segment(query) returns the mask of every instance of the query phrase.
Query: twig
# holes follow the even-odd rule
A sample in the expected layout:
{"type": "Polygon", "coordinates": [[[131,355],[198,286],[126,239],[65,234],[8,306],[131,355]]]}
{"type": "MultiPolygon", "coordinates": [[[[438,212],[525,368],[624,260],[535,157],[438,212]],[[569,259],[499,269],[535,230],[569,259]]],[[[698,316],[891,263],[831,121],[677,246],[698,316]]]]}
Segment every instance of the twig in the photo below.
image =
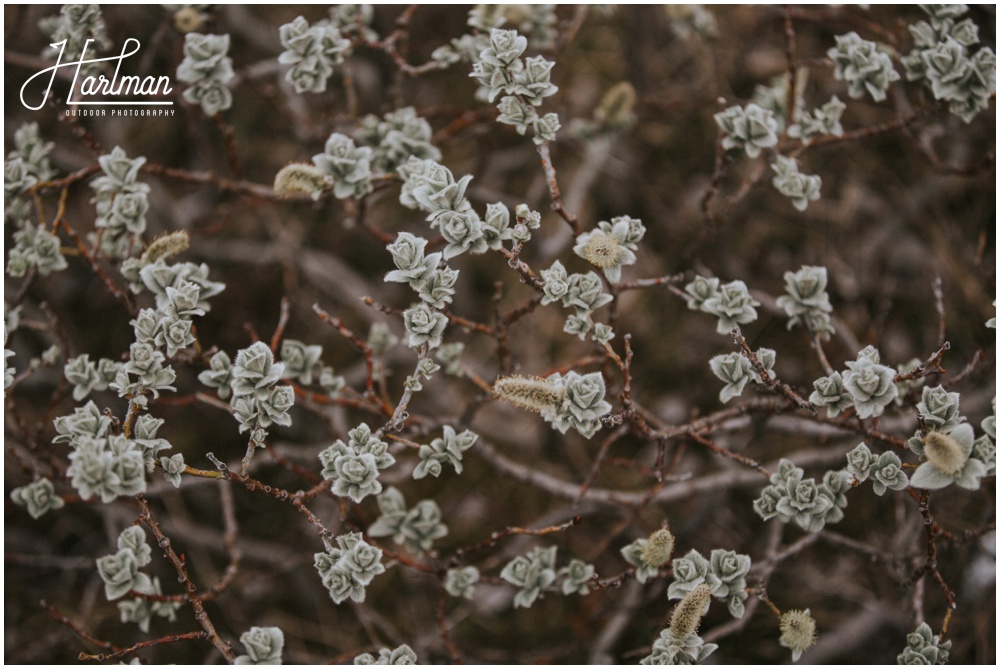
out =
{"type": "Polygon", "coordinates": [[[197,593],[197,587],[188,575],[185,563],[172,548],[170,539],[164,534],[159,525],[152,516],[150,508],[143,494],[139,494],[135,498],[141,510],[140,519],[149,527],[161,549],[178,574],[178,578],[184,587],[187,599],[195,614],[195,619],[204,631],[208,639],[230,664],[235,660],[235,654],[227,643],[223,641],[215,629],[197,593]]]}
{"type": "Polygon", "coordinates": [[[548,142],[538,145],[537,149],[540,157],[548,188],[551,201],[552,209],[557,212],[572,229],[574,236],[579,236],[582,232],[576,216],[564,209],[563,205],[555,168],[552,163],[548,142]]]}
{"type": "Polygon", "coordinates": [[[495,546],[500,540],[512,534],[542,536],[566,530],[581,523],[582,517],[577,515],[563,523],[539,529],[534,529],[511,526],[491,533],[489,537],[478,543],[455,550],[448,563],[454,566],[459,565],[469,554],[495,546]]]}
{"type": "Polygon", "coordinates": [[[742,353],[755,367],[764,385],[771,389],[784,395],[799,407],[806,410],[813,416],[817,416],[817,410],[812,404],[803,398],[788,385],[780,381],[768,371],[749,346],[738,327],[734,327],[730,333],[740,348],[742,353]]]}
{"type": "Polygon", "coordinates": [[[282,297],[280,304],[280,308],[279,319],[272,337],[269,348],[273,354],[277,354],[279,345],[290,315],[290,302],[287,295],[282,297]]]}
{"type": "Polygon", "coordinates": [[[133,655],[139,650],[146,648],[189,640],[200,640],[209,639],[209,634],[203,630],[199,632],[192,632],[170,635],[151,640],[139,642],[127,648],[108,653],[91,654],[83,652],[79,653],[78,658],[81,661],[92,661],[103,662],[133,655]]]}

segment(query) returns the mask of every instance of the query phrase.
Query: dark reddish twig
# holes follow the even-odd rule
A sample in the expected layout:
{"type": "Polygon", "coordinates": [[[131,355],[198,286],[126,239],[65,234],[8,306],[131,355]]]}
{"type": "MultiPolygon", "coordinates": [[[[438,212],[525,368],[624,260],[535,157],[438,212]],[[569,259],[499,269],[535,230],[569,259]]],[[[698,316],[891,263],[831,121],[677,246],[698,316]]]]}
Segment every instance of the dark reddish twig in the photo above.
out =
{"type": "Polygon", "coordinates": [[[556,170],[552,162],[548,143],[544,143],[537,146],[547,184],[551,201],[552,209],[558,213],[571,228],[575,236],[581,235],[581,229],[577,217],[573,214],[565,210],[562,201],[560,189],[558,183],[556,170]]]}
{"type": "Polygon", "coordinates": [[[151,640],[139,642],[127,648],[108,653],[91,654],[82,652],[77,656],[80,661],[91,661],[104,662],[133,655],[139,650],[167,644],[190,640],[202,640],[209,639],[208,633],[203,631],[170,635],[151,640]]]}

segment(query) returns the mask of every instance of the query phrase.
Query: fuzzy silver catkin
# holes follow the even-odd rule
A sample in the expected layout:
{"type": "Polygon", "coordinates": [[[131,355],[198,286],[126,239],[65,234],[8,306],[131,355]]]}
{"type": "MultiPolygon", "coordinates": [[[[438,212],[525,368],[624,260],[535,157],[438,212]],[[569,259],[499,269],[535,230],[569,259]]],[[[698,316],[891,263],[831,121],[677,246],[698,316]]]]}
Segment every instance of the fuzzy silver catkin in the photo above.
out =
{"type": "Polygon", "coordinates": [[[668,562],[672,555],[675,543],[674,537],[670,531],[666,528],[661,528],[650,535],[643,546],[640,553],[640,560],[644,566],[652,568],[659,568],[668,562]]]}
{"type": "Polygon", "coordinates": [[[789,610],[782,614],[779,626],[781,633],[781,644],[795,652],[801,653],[816,643],[817,636],[816,631],[816,621],[812,618],[808,609],[804,610],[789,610]]]}
{"type": "Polygon", "coordinates": [[[543,377],[513,375],[497,379],[493,386],[493,392],[495,396],[525,410],[537,413],[553,412],[557,411],[563,400],[563,392],[552,383],[543,377]]]}
{"type": "Polygon", "coordinates": [[[147,263],[153,263],[160,259],[166,259],[178,254],[188,249],[190,240],[187,230],[181,230],[162,235],[153,240],[146,249],[142,256],[142,260],[147,263]]]}
{"type": "Polygon", "coordinates": [[[331,177],[315,166],[307,163],[290,163],[284,167],[276,174],[273,187],[276,196],[282,199],[291,197],[298,194],[309,194],[313,199],[317,199],[322,192],[330,187],[332,183],[331,177]]]}
{"type": "Polygon", "coordinates": [[[603,96],[598,107],[595,111],[594,115],[597,120],[603,122],[606,126],[615,127],[627,125],[631,120],[636,101],[636,91],[630,82],[623,81],[610,88],[603,96]]]}
{"type": "Polygon", "coordinates": [[[669,627],[669,635],[676,640],[681,640],[692,634],[696,633],[702,618],[707,612],[711,597],[711,588],[703,583],[687,593],[676,606],[671,616],[669,627]]]}
{"type": "Polygon", "coordinates": [[[949,476],[953,476],[959,473],[967,460],[967,456],[954,438],[945,433],[937,431],[931,431],[923,438],[924,454],[928,462],[941,472],[949,476]]]}
{"type": "Polygon", "coordinates": [[[584,248],[584,258],[597,267],[604,269],[617,265],[621,262],[622,250],[622,245],[614,236],[598,230],[593,232],[584,248]]]}

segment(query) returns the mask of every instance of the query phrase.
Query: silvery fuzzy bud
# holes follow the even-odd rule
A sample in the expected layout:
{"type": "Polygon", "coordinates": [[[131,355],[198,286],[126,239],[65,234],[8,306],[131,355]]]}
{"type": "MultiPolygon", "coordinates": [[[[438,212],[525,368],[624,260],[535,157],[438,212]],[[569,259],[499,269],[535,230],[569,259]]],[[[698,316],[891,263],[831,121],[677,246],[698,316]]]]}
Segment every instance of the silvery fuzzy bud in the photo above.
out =
{"type": "Polygon", "coordinates": [[[563,300],[563,304],[568,307],[575,307],[581,317],[599,308],[612,300],[612,296],[603,292],[601,280],[597,274],[591,271],[586,274],[573,274],[568,277],[568,287],[566,296],[563,300]]]}
{"type": "Polygon", "coordinates": [[[727,403],[734,398],[741,395],[746,385],[752,378],[752,365],[748,359],[741,354],[733,352],[728,354],[720,354],[710,359],[709,364],[712,371],[725,385],[718,396],[722,403],[727,403]]]}
{"type": "Polygon", "coordinates": [[[833,372],[830,376],[822,377],[813,382],[814,390],[809,397],[809,401],[816,406],[827,406],[827,417],[833,418],[843,411],[853,406],[854,402],[850,394],[844,391],[843,380],[839,372],[833,372]]]}
{"type": "Polygon", "coordinates": [[[867,480],[872,471],[877,459],[871,452],[867,445],[863,441],[853,449],[847,453],[847,471],[860,482],[867,480]]]}
{"type": "Polygon", "coordinates": [[[282,664],[281,656],[284,643],[284,637],[282,631],[276,627],[258,627],[254,626],[240,636],[240,642],[246,650],[248,654],[239,656],[235,659],[234,664],[282,664]]]}
{"type": "Polygon", "coordinates": [[[314,164],[325,173],[333,177],[334,183],[333,188],[334,196],[340,199],[351,197],[361,197],[372,191],[370,162],[372,149],[368,147],[357,147],[352,139],[340,133],[332,133],[326,142],[323,153],[314,155],[312,159],[314,164]]]}
{"type": "Polygon", "coordinates": [[[924,50],[920,53],[923,77],[927,80],[936,99],[941,100],[961,99],[965,97],[962,93],[962,87],[967,76],[969,65],[965,47],[951,37],[947,37],[944,41],[939,42],[932,47],[924,50]]]}
{"type": "Polygon", "coordinates": [[[413,472],[413,479],[419,479],[429,474],[437,477],[440,473],[440,463],[450,462],[458,475],[462,472],[462,460],[464,451],[468,450],[478,439],[478,435],[468,430],[458,434],[449,426],[444,426],[442,437],[435,439],[428,445],[422,445],[419,450],[419,456],[421,461],[413,472]],[[437,462],[437,467],[431,466],[437,462]]]}
{"type": "Polygon", "coordinates": [[[267,397],[270,392],[270,388],[282,377],[285,367],[284,363],[275,363],[270,348],[264,343],[259,341],[238,352],[231,373],[231,386],[234,398],[246,396],[259,397],[267,397]]]}
{"type": "Polygon", "coordinates": [[[611,326],[603,323],[595,323],[593,327],[592,336],[594,341],[599,344],[607,344],[616,336],[611,326]]]}
{"type": "Polygon", "coordinates": [[[917,405],[917,410],[927,428],[931,430],[937,430],[943,432],[950,432],[966,419],[959,415],[959,407],[960,395],[956,392],[948,392],[941,385],[933,388],[924,387],[922,391],[922,399],[917,405]]]}
{"type": "Polygon", "coordinates": [[[373,163],[381,172],[392,172],[410,158],[440,160],[441,152],[429,142],[433,134],[430,124],[418,115],[413,107],[404,107],[385,114],[381,120],[373,115],[366,117],[355,136],[365,142],[375,146],[373,163]]]}
{"type": "Polygon", "coordinates": [[[612,406],[604,399],[606,391],[602,375],[598,372],[582,375],[570,370],[565,376],[552,375],[549,379],[562,387],[562,401],[552,420],[553,426],[564,433],[568,427],[573,427],[585,437],[590,438],[600,427],[600,419],[611,411],[612,406]]]}
{"type": "Polygon", "coordinates": [[[800,322],[806,321],[808,315],[830,313],[832,309],[826,289],[827,283],[827,271],[825,267],[809,266],[804,266],[796,272],[785,272],[784,277],[786,294],[777,298],[777,303],[790,317],[789,328],[800,322]]]}
{"type": "Polygon", "coordinates": [[[148,412],[137,417],[133,425],[132,440],[142,451],[143,460],[146,465],[147,471],[152,472],[154,467],[155,456],[160,451],[171,449],[170,443],[165,439],[156,437],[156,433],[163,424],[165,419],[152,417],[148,412]]]}
{"type": "Polygon", "coordinates": [[[462,369],[460,363],[461,355],[464,349],[464,344],[460,342],[451,342],[453,343],[444,344],[435,351],[435,358],[442,363],[444,369],[444,373],[453,376],[462,376],[462,369]]]}
{"type": "Polygon", "coordinates": [[[110,153],[99,157],[98,162],[102,170],[103,174],[92,181],[90,185],[99,198],[121,192],[135,192],[139,190],[148,189],[148,185],[137,183],[136,179],[142,166],[146,162],[146,158],[141,156],[130,160],[124,150],[117,146],[110,153]]]}
{"type": "Polygon", "coordinates": [[[845,35],[835,36],[836,46],[827,51],[827,55],[834,63],[834,75],[836,79],[848,81],[848,95],[856,99],[862,97],[867,90],[874,101],[880,102],[886,99],[889,85],[901,77],[894,69],[889,55],[879,49],[879,45],[874,42],[863,40],[855,31],[845,35]]]}
{"type": "Polygon", "coordinates": [[[131,590],[140,590],[151,588],[152,584],[148,576],[138,571],[139,565],[133,552],[127,549],[121,549],[116,554],[103,556],[97,560],[98,573],[104,582],[106,598],[110,601],[122,597],[131,590]]]}
{"type": "Polygon", "coordinates": [[[227,55],[230,43],[229,35],[207,35],[191,32],[186,34],[184,48],[185,58],[178,67],[177,76],[180,81],[191,84],[183,93],[184,99],[193,104],[199,104],[206,115],[212,116],[232,106],[232,93],[226,85],[234,76],[231,59],[227,55]]]}
{"type": "Polygon", "coordinates": [[[343,38],[338,29],[329,25],[318,25],[310,27],[304,17],[300,16],[293,21],[280,27],[279,34],[281,44],[286,50],[279,55],[278,63],[293,65],[285,77],[288,82],[292,83],[296,93],[311,92],[325,92],[328,78],[333,74],[335,65],[341,63],[350,51],[351,41],[343,38]]]}
{"type": "Polygon", "coordinates": [[[232,364],[231,358],[223,351],[219,351],[213,355],[209,362],[210,368],[198,374],[198,380],[203,384],[209,387],[218,389],[219,398],[225,399],[229,397],[230,391],[232,364]]]}
{"type": "Polygon", "coordinates": [[[382,490],[382,485],[378,480],[379,472],[375,458],[368,453],[359,455],[349,454],[336,457],[333,462],[333,475],[335,479],[332,491],[334,495],[350,497],[355,503],[360,503],[366,496],[379,494],[382,490]]]}
{"type": "Polygon", "coordinates": [[[585,340],[587,335],[592,332],[592,322],[589,315],[581,316],[577,314],[570,314],[566,316],[563,328],[563,332],[567,334],[576,335],[581,341],[585,340]]]}
{"type": "Polygon", "coordinates": [[[13,277],[23,276],[31,266],[35,266],[39,274],[46,276],[52,272],[64,269],[68,266],[64,256],[60,252],[61,244],[57,236],[47,231],[41,226],[37,227],[27,221],[23,221],[14,235],[15,247],[10,250],[7,268],[7,273],[13,277]]]}
{"type": "Polygon", "coordinates": [[[727,334],[738,324],[745,324],[755,321],[757,317],[756,307],[760,304],[751,297],[744,281],[736,280],[720,286],[718,294],[705,300],[702,306],[702,310],[717,316],[719,320],[716,331],[720,334],[727,334]]]}
{"type": "Polygon", "coordinates": [[[480,59],[484,62],[499,68],[506,68],[513,72],[520,70],[523,65],[520,60],[521,55],[527,47],[527,39],[523,36],[519,35],[516,30],[509,30],[493,29],[490,33],[490,46],[480,54],[480,59]]]}
{"type": "Polygon", "coordinates": [[[551,83],[551,71],[555,63],[540,56],[526,58],[524,68],[514,77],[517,84],[516,93],[522,96],[529,104],[537,106],[542,104],[545,97],[555,94],[559,88],[551,83]]]}
{"type": "MultiPolygon", "coordinates": [[[[50,44],[66,40],[63,55],[65,62],[80,60],[84,55],[88,40],[93,40],[89,47],[101,50],[111,47],[106,32],[106,27],[99,5],[81,4],[63,4],[58,16],[42,18],[37,25],[49,38],[49,46],[43,55],[48,57],[59,53],[50,44]]],[[[83,65],[80,71],[86,74],[95,74],[100,71],[99,64],[91,62],[83,65]]],[[[86,55],[92,57],[93,55],[88,48],[86,55]]]]}
{"type": "Polygon", "coordinates": [[[500,575],[502,579],[520,588],[514,599],[515,608],[520,607],[529,608],[545,588],[553,584],[557,577],[554,567],[557,547],[553,546],[546,549],[536,548],[526,556],[519,556],[505,565],[500,575]]]}
{"type": "Polygon", "coordinates": [[[154,346],[165,348],[167,356],[172,357],[196,341],[192,328],[192,320],[173,318],[168,316],[160,321],[160,327],[153,341],[154,346]]]}
{"type": "Polygon", "coordinates": [[[909,486],[909,480],[902,468],[902,464],[898,456],[890,451],[882,454],[872,462],[871,470],[874,492],[881,497],[887,489],[896,490],[902,490],[909,486]]]}
{"type": "Polygon", "coordinates": [[[394,649],[383,648],[379,650],[378,658],[373,657],[370,653],[365,653],[354,658],[354,665],[370,665],[374,664],[385,665],[408,665],[417,664],[418,659],[416,653],[406,644],[402,644],[394,649]]]}
{"type": "Polygon", "coordinates": [[[102,390],[107,387],[98,374],[96,365],[89,358],[89,354],[82,354],[67,361],[63,369],[65,378],[74,386],[73,395],[74,400],[81,401],[94,390],[102,390]]]}
{"type": "Polygon", "coordinates": [[[751,566],[750,556],[738,554],[734,551],[728,551],[721,549],[713,549],[709,559],[710,565],[710,571],[706,578],[706,583],[711,589],[711,595],[726,601],[730,614],[736,618],[740,618],[744,615],[745,609],[744,602],[748,597],[745,578],[751,566]]]}
{"type": "Polygon", "coordinates": [[[526,103],[516,96],[510,95],[502,97],[497,106],[500,113],[497,117],[498,122],[515,126],[518,134],[524,135],[528,127],[533,125],[539,118],[533,106],[526,103]]]}
{"type": "Polygon", "coordinates": [[[693,633],[681,639],[675,638],[669,628],[661,631],[660,636],[654,641],[651,654],[640,660],[640,665],[700,664],[718,648],[718,644],[704,642],[700,637],[693,633]]]}
{"type": "Polygon", "coordinates": [[[460,568],[451,568],[446,573],[443,586],[448,594],[454,597],[461,597],[471,600],[474,595],[476,585],[480,579],[480,574],[478,569],[472,565],[460,568]]]}
{"type": "Polygon", "coordinates": [[[901,665],[927,665],[946,664],[952,644],[952,640],[942,641],[939,635],[934,635],[930,627],[926,622],[922,622],[913,633],[907,635],[907,647],[897,656],[897,663],[901,665]]]}
{"type": "Polygon", "coordinates": [[[711,569],[711,563],[696,550],[692,549],[683,558],[675,558],[672,563],[673,571],[675,580],[668,588],[667,594],[669,599],[679,599],[699,586],[705,583],[711,569]]]}
{"type": "Polygon", "coordinates": [[[594,566],[586,563],[578,559],[572,559],[568,565],[559,570],[557,575],[563,577],[561,588],[562,593],[567,596],[573,594],[586,595],[590,593],[589,585],[595,572],[594,566]]]}
{"type": "MultiPolygon", "coordinates": [[[[413,181],[413,185],[409,190],[409,197],[421,208],[432,215],[429,217],[434,227],[433,216],[442,210],[461,212],[470,208],[465,194],[473,175],[466,175],[456,181],[449,169],[428,159],[424,164],[424,172],[407,176],[407,182],[413,181]]],[[[399,200],[405,204],[402,192],[399,200]]]]}
{"type": "Polygon", "coordinates": [[[543,293],[541,304],[544,305],[555,302],[565,302],[569,289],[569,284],[567,272],[561,262],[556,260],[549,269],[540,271],[541,280],[544,282],[542,287],[543,293]]]}
{"type": "Polygon", "coordinates": [[[375,356],[381,356],[390,348],[398,343],[398,338],[391,333],[387,325],[381,322],[376,322],[371,325],[366,342],[375,356]]]}
{"type": "Polygon", "coordinates": [[[178,68],[177,76],[180,81],[187,83],[193,83],[205,79],[214,79],[224,83],[234,76],[231,59],[227,56],[230,44],[230,35],[216,35],[210,34],[188,33],[185,37],[184,50],[185,58],[178,68]]]}
{"type": "Polygon", "coordinates": [[[274,424],[284,426],[290,426],[292,421],[288,411],[294,404],[294,389],[287,385],[281,385],[270,389],[269,393],[264,397],[259,396],[254,400],[257,420],[256,425],[261,428],[266,428],[274,424]]]}
{"type": "Polygon", "coordinates": [[[343,376],[335,374],[333,367],[323,366],[320,372],[318,384],[332,397],[336,396],[346,385],[346,380],[343,376]]]}
{"type": "MultiPolygon", "coordinates": [[[[773,371],[773,367],[776,361],[776,351],[763,347],[754,352],[758,361],[763,368],[766,374],[769,379],[773,379],[777,376],[773,371]]],[[[751,364],[749,372],[751,379],[754,383],[761,384],[765,383],[759,370],[756,365],[751,364]]]]}
{"type": "Polygon", "coordinates": [[[434,541],[447,535],[449,530],[446,525],[441,522],[441,512],[436,502],[432,500],[422,500],[406,513],[399,527],[399,532],[404,538],[411,550],[426,552],[430,551],[434,541]]]}
{"type": "Polygon", "coordinates": [[[447,260],[467,251],[473,254],[482,254],[489,248],[483,232],[483,224],[474,211],[460,211],[443,210],[434,215],[433,225],[438,227],[447,244],[443,250],[443,256],[447,260]]]}
{"type": "Polygon", "coordinates": [[[792,518],[804,531],[817,532],[821,530],[827,521],[829,515],[835,507],[833,498],[823,486],[817,485],[814,479],[801,480],[801,469],[796,468],[795,476],[785,481],[784,485],[778,486],[783,494],[782,498],[778,501],[776,509],[779,517],[783,522],[789,522],[792,518]]]}
{"type": "Polygon", "coordinates": [[[426,344],[431,350],[441,345],[443,332],[448,322],[447,317],[439,311],[435,311],[425,303],[421,302],[403,312],[404,325],[407,333],[407,345],[413,349],[426,344]]]}
{"type": "Polygon", "coordinates": [[[183,96],[187,102],[199,105],[206,116],[213,116],[232,107],[233,98],[230,90],[221,80],[209,78],[198,80],[184,91],[183,96]]]}
{"type": "MultiPolygon", "coordinates": [[[[30,174],[42,181],[50,179],[55,173],[49,162],[49,154],[55,146],[54,142],[46,142],[42,140],[37,123],[31,122],[21,126],[15,131],[14,140],[17,158],[23,161],[24,169],[30,174]]],[[[8,154],[9,161],[12,154],[8,154]]]]}
{"type": "Polygon", "coordinates": [[[771,485],[764,488],[761,493],[761,497],[753,501],[753,507],[756,513],[765,521],[778,515],[778,504],[784,496],[781,489],[775,485],[771,485]]]}
{"type": "Polygon", "coordinates": [[[537,145],[546,144],[544,143],[556,141],[556,134],[561,127],[561,123],[557,113],[551,112],[541,117],[534,120],[532,124],[534,132],[533,142],[537,145]]]}
{"type": "Polygon", "coordinates": [[[318,377],[322,369],[322,363],[321,359],[323,352],[322,346],[316,345],[307,345],[300,341],[286,338],[282,343],[281,350],[281,360],[285,367],[282,378],[289,379],[297,379],[304,385],[312,385],[314,376],[318,377]]]}
{"type": "Polygon", "coordinates": [[[708,278],[700,276],[696,276],[694,280],[685,286],[684,290],[687,295],[685,297],[689,309],[705,311],[704,304],[708,299],[719,297],[719,286],[720,280],[717,278],[708,278]]]}
{"type": "Polygon", "coordinates": [[[181,478],[181,474],[186,468],[182,454],[178,453],[170,457],[161,457],[160,464],[163,470],[165,480],[169,481],[175,488],[180,486],[181,478]]]}
{"type": "Polygon", "coordinates": [[[63,499],[56,494],[52,482],[47,478],[41,478],[27,485],[12,489],[10,497],[15,504],[25,507],[30,516],[34,519],[38,519],[50,510],[56,510],[63,507],[65,503],[63,499]]]}
{"type": "Polygon", "coordinates": [[[894,383],[895,372],[892,368],[878,364],[879,356],[874,347],[868,346],[858,354],[858,360],[845,363],[849,369],[843,375],[843,384],[846,391],[850,394],[860,418],[876,417],[882,414],[886,405],[890,404],[899,393],[894,383]]]}
{"type": "Polygon", "coordinates": [[[510,221],[510,213],[506,206],[499,202],[487,204],[486,214],[483,220],[483,235],[489,249],[494,250],[498,250],[502,247],[502,242],[510,239],[509,223],[510,221]]]}
{"type": "Polygon", "coordinates": [[[727,150],[742,148],[750,158],[756,158],[764,148],[770,148],[777,145],[777,122],[772,112],[751,102],[746,107],[734,106],[714,115],[715,122],[725,134],[722,140],[722,147],[727,150]]]}
{"type": "Polygon", "coordinates": [[[814,201],[820,199],[821,178],[817,175],[805,175],[799,172],[797,162],[793,158],[777,155],[772,169],[777,175],[772,179],[772,183],[779,193],[791,199],[794,207],[800,211],[804,211],[808,206],[809,201],[814,201]]]}
{"type": "Polygon", "coordinates": [[[425,238],[415,236],[406,232],[400,232],[395,241],[385,247],[390,253],[397,268],[386,275],[384,281],[389,282],[401,282],[415,283],[423,280],[436,268],[442,257],[442,253],[434,253],[425,257],[424,250],[428,242],[425,238]]]}
{"type": "Polygon", "coordinates": [[[829,101],[820,107],[804,113],[799,116],[797,123],[789,128],[789,135],[793,137],[800,137],[806,145],[815,137],[822,136],[834,136],[839,137],[843,135],[843,128],[839,120],[847,106],[834,95],[829,101]]]}
{"type": "Polygon", "coordinates": [[[102,414],[93,401],[89,401],[84,407],[78,407],[71,415],[59,417],[54,420],[54,424],[57,436],[53,438],[53,443],[68,442],[74,442],[82,437],[101,438],[107,435],[111,421],[109,417],[102,414]]]}

